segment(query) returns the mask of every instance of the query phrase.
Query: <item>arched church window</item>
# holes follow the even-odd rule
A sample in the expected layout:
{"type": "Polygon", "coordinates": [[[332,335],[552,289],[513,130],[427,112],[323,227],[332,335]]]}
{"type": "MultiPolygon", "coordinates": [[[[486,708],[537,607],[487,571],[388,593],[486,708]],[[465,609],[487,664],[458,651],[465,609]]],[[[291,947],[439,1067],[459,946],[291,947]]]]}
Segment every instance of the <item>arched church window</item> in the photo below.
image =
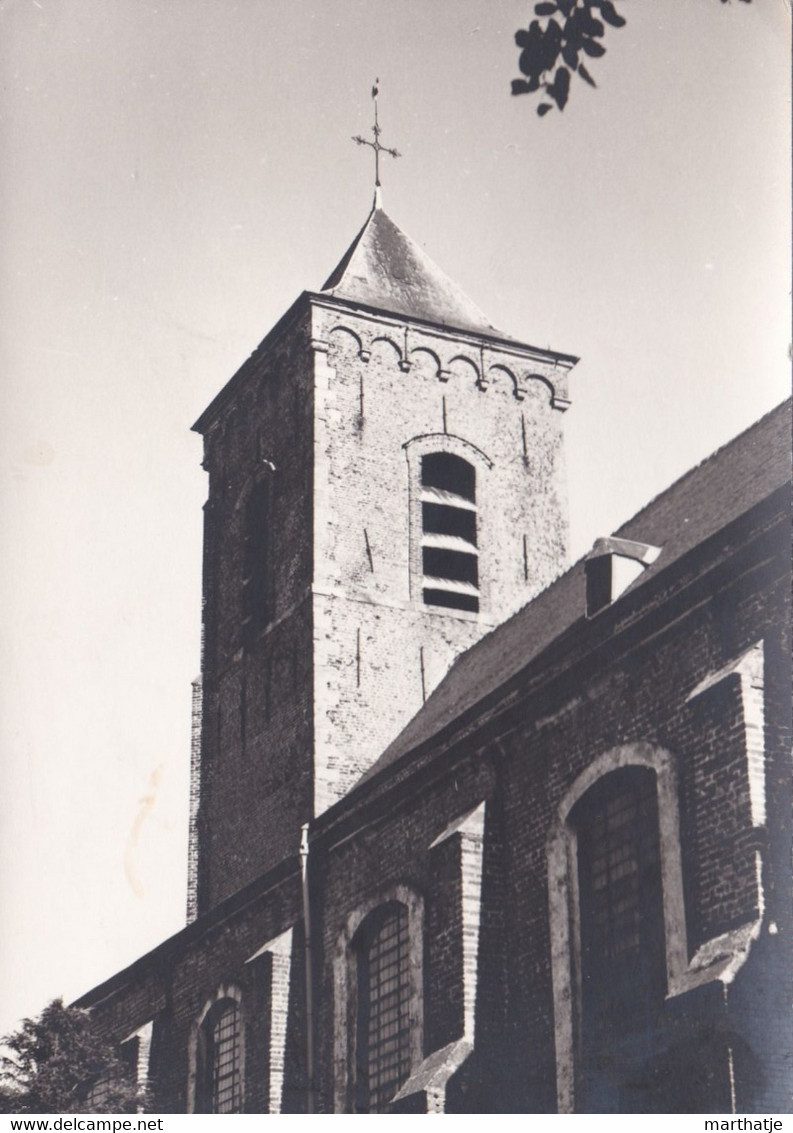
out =
{"type": "Polygon", "coordinates": [[[242,617],[243,637],[246,643],[250,643],[270,621],[272,610],[270,546],[271,542],[271,503],[269,478],[255,484],[249,495],[245,509],[242,581],[242,617]]]}
{"type": "Polygon", "coordinates": [[[666,958],[656,775],[650,767],[631,766],[604,775],[580,799],[570,814],[570,823],[576,834],[580,941],[580,1064],[577,1068],[576,1109],[580,1112],[644,1112],[643,1103],[648,1101],[655,1023],[666,993],[666,958]]]}
{"type": "Polygon", "coordinates": [[[399,901],[392,901],[375,909],[363,922],[355,938],[357,961],[357,1011],[355,1099],[357,1112],[384,1112],[411,1071],[412,1043],[410,1023],[411,991],[409,951],[409,915],[407,907],[399,901]]]}
{"type": "Polygon", "coordinates": [[[240,1003],[235,998],[221,998],[207,1013],[201,1025],[200,1044],[201,1064],[200,1071],[197,1112],[218,1114],[243,1113],[243,1027],[240,1003]]]}
{"type": "Polygon", "coordinates": [[[479,611],[479,579],[477,533],[476,470],[470,463],[453,452],[426,453],[421,459],[421,487],[422,527],[421,532],[423,600],[425,604],[475,612],[479,611]]]}

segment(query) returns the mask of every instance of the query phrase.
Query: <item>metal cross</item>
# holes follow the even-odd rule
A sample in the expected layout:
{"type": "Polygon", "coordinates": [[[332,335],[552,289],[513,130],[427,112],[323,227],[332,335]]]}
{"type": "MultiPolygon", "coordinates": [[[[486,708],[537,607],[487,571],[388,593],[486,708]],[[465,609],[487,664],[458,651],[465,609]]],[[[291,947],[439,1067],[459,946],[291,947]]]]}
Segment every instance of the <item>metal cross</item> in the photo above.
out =
{"type": "Polygon", "coordinates": [[[381,184],[380,179],[380,165],[379,160],[381,151],[397,158],[401,156],[397,150],[382,145],[379,140],[381,131],[379,124],[377,99],[379,92],[378,87],[379,79],[375,79],[375,84],[372,88],[372,96],[374,103],[374,124],[373,128],[374,142],[358,135],[352,138],[357,144],[369,146],[374,150],[375,158],[375,189],[379,188],[381,184]]]}

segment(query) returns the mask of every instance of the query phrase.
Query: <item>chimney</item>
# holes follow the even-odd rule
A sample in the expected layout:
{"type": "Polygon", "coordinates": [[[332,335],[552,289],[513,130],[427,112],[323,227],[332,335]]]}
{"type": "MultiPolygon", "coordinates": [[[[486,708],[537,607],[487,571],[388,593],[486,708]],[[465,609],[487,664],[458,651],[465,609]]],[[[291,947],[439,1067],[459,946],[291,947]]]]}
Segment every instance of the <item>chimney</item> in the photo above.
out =
{"type": "Polygon", "coordinates": [[[585,562],[586,592],[586,616],[591,617],[614,602],[644,571],[647,567],[656,561],[661,552],[661,548],[629,540],[613,537],[597,539],[585,562]]]}

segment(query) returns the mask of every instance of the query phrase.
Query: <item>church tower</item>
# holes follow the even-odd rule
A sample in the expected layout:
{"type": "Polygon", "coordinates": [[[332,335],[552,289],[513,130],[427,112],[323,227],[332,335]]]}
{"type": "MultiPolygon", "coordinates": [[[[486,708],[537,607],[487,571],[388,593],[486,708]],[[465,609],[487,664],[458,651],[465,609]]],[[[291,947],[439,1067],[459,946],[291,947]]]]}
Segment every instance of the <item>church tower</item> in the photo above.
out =
{"type": "Polygon", "coordinates": [[[205,508],[203,700],[196,827],[196,910],[203,912],[298,850],[301,826],[345,795],[422,705],[457,656],[549,584],[566,562],[567,535],[561,423],[573,357],[521,343],[496,330],[479,310],[383,211],[377,198],[367,221],[321,290],[303,293],[202,415],[194,427],[203,435],[210,490],[205,508]]]}

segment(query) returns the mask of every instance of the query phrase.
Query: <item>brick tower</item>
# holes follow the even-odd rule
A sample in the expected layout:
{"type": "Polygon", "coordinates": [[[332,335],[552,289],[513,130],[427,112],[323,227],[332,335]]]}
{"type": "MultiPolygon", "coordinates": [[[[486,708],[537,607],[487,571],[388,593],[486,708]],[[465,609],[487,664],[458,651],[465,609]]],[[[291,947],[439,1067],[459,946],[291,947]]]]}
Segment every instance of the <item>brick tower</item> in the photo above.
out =
{"type": "Polygon", "coordinates": [[[203,436],[210,489],[205,509],[203,706],[193,856],[193,910],[202,913],[297,850],[301,826],[343,796],[417,711],[457,655],[544,588],[566,563],[567,525],[560,412],[568,406],[566,376],[577,359],[515,341],[494,328],[476,307],[387,216],[377,200],[365,224],[321,290],[302,294],[201,416],[195,427],[203,436]]]}

